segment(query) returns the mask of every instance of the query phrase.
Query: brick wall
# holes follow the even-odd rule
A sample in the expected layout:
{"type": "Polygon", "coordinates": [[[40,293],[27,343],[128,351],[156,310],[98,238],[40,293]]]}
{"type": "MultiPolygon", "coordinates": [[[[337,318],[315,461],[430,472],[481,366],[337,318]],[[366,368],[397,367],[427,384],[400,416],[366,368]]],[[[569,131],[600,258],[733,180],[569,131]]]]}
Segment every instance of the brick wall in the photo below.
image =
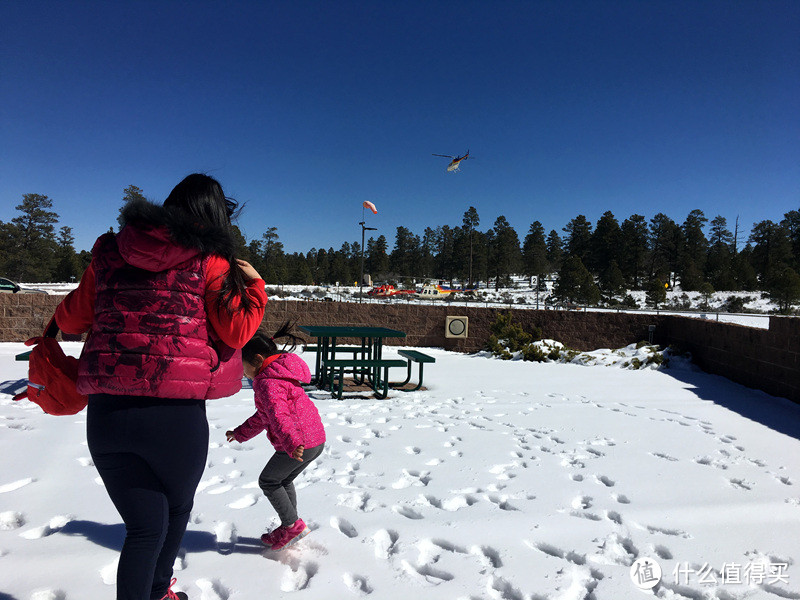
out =
{"type": "MultiPolygon", "coordinates": [[[[695,362],[705,371],[721,375],[741,384],[800,402],[800,318],[771,317],[769,330],[678,316],[621,313],[517,309],[451,306],[444,302],[438,305],[422,305],[409,303],[379,304],[270,300],[264,326],[274,332],[284,319],[294,319],[300,324],[347,325],[370,325],[383,326],[408,332],[406,339],[388,339],[387,344],[436,347],[463,352],[475,352],[483,347],[490,334],[490,326],[500,313],[511,312],[515,321],[527,329],[540,328],[545,337],[555,339],[577,350],[620,347],[649,338],[649,325],[655,325],[653,341],[664,346],[674,344],[692,353],[695,362]],[[469,317],[469,337],[464,340],[444,338],[445,319],[448,315],[469,317]]],[[[0,342],[23,341],[42,332],[62,297],[36,294],[0,294],[0,342]]]]}
{"type": "Polygon", "coordinates": [[[763,390],[767,393],[800,402],[800,318],[771,316],[769,330],[683,317],[669,316],[663,322],[663,335],[669,342],[691,352],[695,363],[706,372],[718,374],[749,387],[763,390]]]}

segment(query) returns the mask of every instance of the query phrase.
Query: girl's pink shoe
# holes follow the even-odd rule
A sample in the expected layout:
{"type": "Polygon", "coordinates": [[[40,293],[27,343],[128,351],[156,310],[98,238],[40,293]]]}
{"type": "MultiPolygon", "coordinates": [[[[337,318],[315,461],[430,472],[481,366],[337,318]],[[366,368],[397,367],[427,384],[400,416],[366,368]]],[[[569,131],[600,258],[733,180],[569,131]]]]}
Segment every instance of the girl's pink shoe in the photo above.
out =
{"type": "Polygon", "coordinates": [[[272,543],[271,550],[281,550],[295,543],[310,533],[310,529],[306,525],[302,519],[298,519],[294,524],[288,527],[280,527],[270,534],[272,543]]]}
{"type": "Polygon", "coordinates": [[[277,535],[279,531],[282,527],[280,526],[270,532],[263,534],[260,539],[264,545],[271,547],[274,542],[277,535]]]}

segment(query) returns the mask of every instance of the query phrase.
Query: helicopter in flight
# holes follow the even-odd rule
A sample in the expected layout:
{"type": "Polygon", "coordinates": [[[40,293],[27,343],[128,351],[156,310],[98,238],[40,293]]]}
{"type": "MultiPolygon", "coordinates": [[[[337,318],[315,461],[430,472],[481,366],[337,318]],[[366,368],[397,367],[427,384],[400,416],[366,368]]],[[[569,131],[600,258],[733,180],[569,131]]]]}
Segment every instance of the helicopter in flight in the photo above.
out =
{"type": "Polygon", "coordinates": [[[469,150],[462,156],[457,156],[437,154],[433,154],[433,156],[438,156],[452,159],[447,168],[447,172],[454,172],[459,171],[459,167],[460,163],[464,160],[470,159],[469,150]]]}

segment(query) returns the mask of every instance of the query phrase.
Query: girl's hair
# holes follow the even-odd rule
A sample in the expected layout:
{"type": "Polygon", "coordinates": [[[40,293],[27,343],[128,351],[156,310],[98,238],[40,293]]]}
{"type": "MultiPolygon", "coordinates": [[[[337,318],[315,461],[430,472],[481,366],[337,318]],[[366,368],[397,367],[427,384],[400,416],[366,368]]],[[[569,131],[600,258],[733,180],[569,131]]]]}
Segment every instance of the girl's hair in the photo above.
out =
{"type": "Polygon", "coordinates": [[[276,333],[271,336],[262,329],[258,330],[242,349],[242,359],[248,363],[253,364],[257,354],[267,357],[280,353],[291,352],[299,345],[304,345],[305,343],[303,339],[291,333],[294,326],[294,322],[287,320],[281,326],[276,333]],[[283,348],[279,351],[275,340],[288,338],[288,342],[284,343],[283,348]]]}
{"type": "MultiPolygon", "coordinates": [[[[196,172],[184,178],[170,193],[162,205],[169,208],[177,208],[191,216],[202,226],[224,232],[231,230],[231,219],[238,215],[238,203],[225,195],[219,182],[210,176],[196,172]]],[[[219,307],[231,314],[239,307],[248,311],[252,302],[246,294],[246,282],[244,274],[236,261],[234,244],[228,244],[223,254],[229,265],[228,273],[221,286],[219,307]]]]}

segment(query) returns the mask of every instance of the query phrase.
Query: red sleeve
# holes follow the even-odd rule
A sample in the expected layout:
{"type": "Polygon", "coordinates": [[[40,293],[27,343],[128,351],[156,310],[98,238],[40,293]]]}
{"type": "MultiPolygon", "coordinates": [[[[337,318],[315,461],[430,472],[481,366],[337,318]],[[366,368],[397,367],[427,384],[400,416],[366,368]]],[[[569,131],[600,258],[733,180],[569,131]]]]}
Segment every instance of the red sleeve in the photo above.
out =
{"type": "Polygon", "coordinates": [[[231,312],[219,306],[220,292],[223,281],[229,270],[229,263],[220,256],[211,256],[207,264],[205,301],[208,318],[213,329],[224,343],[233,348],[242,348],[250,339],[262,323],[267,301],[267,295],[265,289],[265,283],[261,278],[248,281],[245,293],[252,303],[247,312],[239,307],[239,300],[235,298],[231,312]]]}
{"type": "Polygon", "coordinates": [[[55,319],[58,326],[61,331],[68,334],[80,334],[88,331],[91,327],[94,316],[94,309],[96,289],[95,284],[95,274],[92,262],[85,271],[77,288],[68,294],[57,307],[55,313],[55,319]]]}

